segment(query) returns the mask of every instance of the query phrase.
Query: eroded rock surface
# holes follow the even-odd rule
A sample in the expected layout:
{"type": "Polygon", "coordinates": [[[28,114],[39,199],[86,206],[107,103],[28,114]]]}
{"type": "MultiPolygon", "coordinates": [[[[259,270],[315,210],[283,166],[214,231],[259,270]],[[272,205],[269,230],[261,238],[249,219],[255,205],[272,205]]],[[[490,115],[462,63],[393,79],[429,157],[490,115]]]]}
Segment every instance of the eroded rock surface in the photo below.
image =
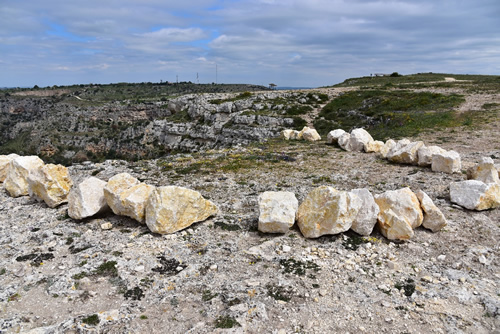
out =
{"type": "Polygon", "coordinates": [[[486,184],[483,182],[476,180],[466,180],[468,181],[452,182],[450,185],[450,201],[468,209],[480,211],[500,207],[500,185],[495,183],[486,184]]]}
{"type": "Polygon", "coordinates": [[[68,214],[71,218],[79,220],[93,216],[108,209],[109,209],[104,193],[104,188],[107,183],[95,177],[90,177],[72,188],[68,196],[68,214]]]}
{"type": "Polygon", "coordinates": [[[6,177],[4,182],[4,186],[8,193],[13,197],[25,196],[29,194],[28,187],[28,177],[31,172],[42,167],[44,163],[39,157],[35,156],[21,156],[10,161],[6,177]]]}
{"type": "Polygon", "coordinates": [[[298,206],[298,201],[296,198],[294,193],[290,192],[282,192],[284,191],[274,192],[269,191],[260,194],[258,199],[259,209],[259,216],[258,227],[259,231],[266,233],[285,233],[294,225],[298,206]]]}
{"type": "Polygon", "coordinates": [[[61,165],[47,164],[30,172],[28,179],[28,191],[30,196],[40,201],[44,201],[49,207],[54,208],[67,201],[67,197],[73,184],[72,180],[66,167],[61,165]]]}
{"type": "Polygon", "coordinates": [[[420,202],[420,204],[424,214],[423,222],[422,224],[425,228],[429,229],[434,232],[439,231],[447,225],[447,221],[444,215],[438,207],[434,203],[430,197],[424,192],[421,190],[417,190],[416,194],[420,202]]]}

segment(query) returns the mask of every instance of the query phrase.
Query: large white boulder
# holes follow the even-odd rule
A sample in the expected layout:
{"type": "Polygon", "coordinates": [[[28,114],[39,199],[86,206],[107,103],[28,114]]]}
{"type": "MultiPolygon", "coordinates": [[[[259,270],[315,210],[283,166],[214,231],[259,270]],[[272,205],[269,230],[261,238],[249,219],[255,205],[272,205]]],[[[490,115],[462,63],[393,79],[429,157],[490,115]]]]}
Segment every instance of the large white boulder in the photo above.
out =
{"type": "Polygon", "coordinates": [[[104,196],[104,188],[107,184],[106,182],[95,177],[90,177],[72,188],[68,196],[68,214],[71,218],[79,220],[84,218],[91,217],[108,209],[109,207],[104,196]]]}
{"type": "Polygon", "coordinates": [[[25,196],[29,194],[28,187],[28,177],[31,172],[42,167],[44,163],[39,157],[35,156],[21,156],[10,161],[6,177],[4,182],[4,186],[7,192],[13,197],[25,196]]]}
{"type": "Polygon", "coordinates": [[[416,194],[420,202],[421,207],[424,213],[423,226],[424,227],[433,231],[433,232],[437,232],[447,225],[447,221],[444,215],[438,207],[434,203],[430,197],[422,190],[417,190],[416,194]]]}
{"type": "Polygon", "coordinates": [[[127,216],[136,220],[142,223],[144,222],[145,206],[148,197],[155,187],[141,182],[129,174],[127,173],[121,173],[110,178],[104,189],[104,194],[107,203],[114,213],[118,215],[127,216]]]}
{"type": "Polygon", "coordinates": [[[321,140],[321,137],[315,129],[312,129],[310,128],[302,132],[302,139],[306,140],[307,141],[312,142],[321,140]]]}
{"type": "Polygon", "coordinates": [[[437,153],[432,156],[432,162],[431,167],[432,171],[436,172],[453,173],[461,173],[461,159],[459,153],[452,151],[446,151],[442,153],[437,153]]]}
{"type": "Polygon", "coordinates": [[[370,143],[374,141],[372,137],[365,129],[361,128],[356,128],[351,131],[350,142],[350,146],[352,151],[363,152],[361,151],[366,151],[366,146],[370,143]]]}
{"type": "Polygon", "coordinates": [[[316,238],[326,234],[337,234],[349,230],[361,207],[362,203],[359,197],[353,193],[344,191],[340,191],[328,186],[321,186],[311,191],[299,207],[297,214],[297,223],[303,235],[307,238],[316,238]]]}
{"type": "Polygon", "coordinates": [[[379,154],[384,158],[387,158],[388,153],[397,145],[396,141],[392,140],[393,139],[388,139],[384,144],[384,146],[380,148],[379,154]]]}
{"type": "Polygon", "coordinates": [[[352,151],[352,149],[350,143],[350,133],[348,133],[346,132],[339,136],[337,142],[340,148],[341,148],[346,151],[352,151]]]}
{"type": "Polygon", "coordinates": [[[304,131],[305,132],[310,130],[312,129],[306,126],[304,126],[302,130],[297,134],[297,138],[295,139],[300,140],[304,139],[303,138],[304,131]]]}
{"type": "Polygon", "coordinates": [[[466,180],[468,181],[452,182],[450,185],[450,198],[451,202],[455,203],[467,209],[480,211],[500,207],[500,185],[496,183],[485,184],[484,182],[476,180],[466,180]]]}
{"type": "Polygon", "coordinates": [[[398,141],[394,147],[387,153],[387,159],[393,162],[403,164],[407,164],[416,165],[418,161],[418,151],[424,144],[422,141],[412,142],[406,139],[401,139],[403,140],[398,141]]]}
{"type": "Polygon", "coordinates": [[[277,192],[268,191],[261,194],[258,199],[259,207],[259,211],[258,230],[265,233],[286,233],[294,224],[298,206],[298,201],[296,198],[294,193],[281,191],[277,192]]]}
{"type": "Polygon", "coordinates": [[[49,207],[54,208],[67,201],[67,197],[73,184],[67,168],[61,165],[48,164],[30,172],[27,180],[28,182],[28,191],[29,195],[39,201],[44,201],[49,207]]]}
{"type": "Polygon", "coordinates": [[[389,191],[375,196],[375,200],[379,207],[380,211],[378,217],[378,224],[383,235],[391,240],[405,240],[410,239],[413,235],[413,229],[421,225],[423,221],[423,213],[417,196],[408,188],[403,188],[398,190],[389,191]]]}
{"type": "Polygon", "coordinates": [[[327,136],[327,141],[326,139],[327,144],[338,144],[338,141],[339,137],[345,133],[347,133],[342,129],[337,129],[330,131],[327,136]]]}
{"type": "Polygon", "coordinates": [[[467,174],[467,178],[470,179],[481,181],[485,183],[500,183],[498,170],[496,168],[493,160],[489,157],[482,157],[480,162],[474,166],[468,169],[467,174]]]}
{"type": "Polygon", "coordinates": [[[216,205],[210,201],[203,198],[199,192],[186,188],[175,186],[166,186],[156,188],[151,194],[146,205],[146,224],[152,232],[162,234],[169,234],[183,229],[197,222],[203,221],[219,212],[216,205]]]}
{"type": "Polygon", "coordinates": [[[0,155],[0,182],[4,182],[5,178],[6,178],[9,165],[10,162],[16,158],[20,156],[16,154],[10,154],[8,155],[0,155]]]}
{"type": "Polygon", "coordinates": [[[427,146],[423,145],[425,146],[420,147],[418,151],[418,165],[421,166],[431,166],[432,162],[432,156],[436,154],[440,154],[445,152],[447,151],[443,149],[438,146],[427,146]]]}
{"type": "Polygon", "coordinates": [[[351,191],[360,198],[362,204],[359,210],[357,215],[353,221],[351,229],[358,234],[367,236],[372,233],[373,229],[377,222],[379,211],[379,207],[375,201],[373,196],[369,190],[365,188],[361,189],[355,189],[351,191]]]}

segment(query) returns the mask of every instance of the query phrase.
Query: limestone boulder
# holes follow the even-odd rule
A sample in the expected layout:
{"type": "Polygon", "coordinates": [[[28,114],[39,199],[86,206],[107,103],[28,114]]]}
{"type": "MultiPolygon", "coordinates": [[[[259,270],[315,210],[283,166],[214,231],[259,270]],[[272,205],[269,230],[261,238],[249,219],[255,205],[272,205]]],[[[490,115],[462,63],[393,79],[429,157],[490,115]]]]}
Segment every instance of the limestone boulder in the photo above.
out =
{"type": "Polygon", "coordinates": [[[71,218],[79,220],[93,216],[102,212],[106,211],[109,207],[104,196],[104,188],[107,183],[95,177],[90,177],[72,188],[68,196],[68,214],[71,218]]]}
{"type": "Polygon", "coordinates": [[[143,223],[145,219],[145,207],[147,199],[155,187],[141,182],[126,172],[111,177],[104,188],[104,194],[107,203],[114,213],[118,215],[127,216],[143,223]]]}
{"type": "Polygon", "coordinates": [[[13,197],[25,196],[29,194],[28,185],[28,177],[30,173],[42,167],[44,163],[41,159],[36,156],[20,156],[10,161],[8,168],[7,175],[4,182],[4,186],[7,192],[13,197]]]}
{"type": "Polygon", "coordinates": [[[6,178],[9,165],[11,161],[20,156],[16,154],[10,154],[8,155],[0,155],[0,182],[4,182],[5,178],[6,178]]]}
{"type": "Polygon", "coordinates": [[[338,141],[339,137],[345,133],[347,133],[342,129],[336,129],[331,131],[327,134],[327,138],[326,140],[327,144],[338,144],[338,141]]]}
{"type": "Polygon", "coordinates": [[[311,129],[311,128],[302,133],[302,139],[306,140],[307,141],[312,142],[321,140],[321,137],[315,129],[311,129]]]}
{"type": "Polygon", "coordinates": [[[67,201],[67,197],[73,184],[67,168],[61,165],[48,164],[30,172],[27,180],[28,182],[28,191],[29,195],[37,200],[45,202],[49,207],[54,208],[67,201]]]}
{"type": "Polygon", "coordinates": [[[432,157],[432,162],[431,167],[432,171],[437,172],[442,172],[451,174],[452,173],[461,173],[461,159],[459,153],[452,151],[446,151],[442,153],[434,154],[432,157]]]}
{"type": "Polygon", "coordinates": [[[362,204],[359,210],[357,215],[352,224],[351,229],[358,234],[367,236],[372,233],[373,229],[377,222],[379,211],[379,207],[375,201],[373,196],[368,189],[364,188],[362,189],[355,189],[351,191],[360,198],[362,204]]]}
{"type": "Polygon", "coordinates": [[[479,163],[472,167],[468,169],[467,174],[467,178],[470,179],[481,181],[485,183],[500,183],[498,170],[496,168],[493,160],[489,157],[483,157],[479,163]]]}
{"type": "Polygon", "coordinates": [[[385,146],[385,143],[381,141],[375,140],[374,140],[365,145],[364,150],[366,151],[364,152],[370,153],[374,152],[375,153],[381,153],[383,150],[385,146]]]}
{"type": "Polygon", "coordinates": [[[383,235],[391,240],[405,240],[410,239],[413,235],[413,229],[421,225],[423,221],[423,213],[417,196],[408,188],[401,188],[403,189],[389,191],[375,196],[375,200],[379,208],[378,225],[383,235]]]}
{"type": "Polygon", "coordinates": [[[417,190],[416,194],[420,202],[420,204],[424,214],[423,222],[422,226],[434,232],[439,231],[447,225],[447,221],[444,215],[438,207],[434,203],[430,197],[424,192],[421,190],[417,190]]]}
{"type": "Polygon", "coordinates": [[[303,127],[303,128],[298,134],[296,139],[298,140],[302,140],[303,138],[304,131],[305,132],[310,130],[312,129],[306,126],[303,127]]]}
{"type": "Polygon", "coordinates": [[[397,145],[396,141],[390,139],[385,142],[383,148],[382,146],[379,152],[380,156],[384,157],[382,158],[387,158],[388,153],[397,145]]]}
{"type": "Polygon", "coordinates": [[[387,153],[387,159],[393,162],[401,164],[407,164],[416,165],[418,162],[418,151],[424,144],[422,141],[412,142],[406,139],[404,139],[397,142],[395,146],[387,153]]]}
{"type": "Polygon", "coordinates": [[[152,232],[162,234],[169,234],[183,229],[197,222],[203,221],[210,217],[218,213],[218,207],[212,202],[203,198],[199,192],[186,188],[175,186],[165,186],[156,188],[151,194],[146,205],[146,224],[152,232]]]}
{"type": "Polygon", "coordinates": [[[258,199],[259,207],[259,216],[258,227],[259,231],[266,233],[286,233],[294,224],[296,215],[298,208],[298,201],[296,198],[294,193],[281,191],[275,192],[268,191],[261,194],[258,199]]]}
{"type": "Polygon", "coordinates": [[[425,146],[425,145],[418,149],[418,165],[421,166],[431,166],[432,162],[432,156],[436,154],[440,154],[445,152],[447,151],[443,149],[438,146],[425,146]]]}
{"type": "Polygon", "coordinates": [[[346,133],[348,132],[344,133],[338,137],[338,141],[337,142],[340,148],[341,148],[346,151],[352,151],[352,149],[350,143],[350,133],[346,133]]]}
{"type": "Polygon", "coordinates": [[[496,183],[491,183],[487,184],[481,181],[475,180],[465,180],[467,181],[453,182],[450,185],[450,201],[470,210],[476,210],[478,211],[496,208],[500,207],[500,185],[496,183]]]}
{"type": "Polygon", "coordinates": [[[351,228],[353,222],[357,216],[362,204],[361,199],[353,193],[344,191],[340,191],[328,186],[321,186],[311,191],[299,207],[297,214],[297,223],[303,235],[307,238],[317,238],[326,234],[336,234],[347,231],[351,228]]]}
{"type": "Polygon", "coordinates": [[[294,130],[288,129],[286,129],[281,132],[281,137],[286,140],[290,140],[291,138],[291,136],[294,130]]]}
{"type": "Polygon", "coordinates": [[[361,152],[366,151],[366,146],[370,143],[374,141],[372,137],[366,130],[361,128],[356,128],[358,129],[353,129],[350,134],[350,142],[351,150],[354,151],[361,152]]]}

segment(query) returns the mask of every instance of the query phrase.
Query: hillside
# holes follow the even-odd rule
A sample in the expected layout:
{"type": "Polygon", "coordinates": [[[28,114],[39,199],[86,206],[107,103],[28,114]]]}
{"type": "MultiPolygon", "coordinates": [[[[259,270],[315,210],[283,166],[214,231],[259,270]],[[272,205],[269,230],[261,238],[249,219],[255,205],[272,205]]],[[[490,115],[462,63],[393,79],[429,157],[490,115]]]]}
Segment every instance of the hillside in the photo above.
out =
{"type": "Polygon", "coordinates": [[[412,76],[350,79],[337,86],[295,92],[253,91],[244,86],[241,91],[158,97],[151,96],[147,103],[92,101],[88,91],[77,95],[63,86],[55,97],[19,96],[14,91],[0,92],[4,135],[0,152],[36,152],[47,160],[67,161],[75,185],[91,175],[105,181],[123,171],[152,186],[176,185],[196,190],[219,206],[219,214],[172,235],[153,234],[144,224],[108,212],[79,222],[68,217],[66,203],[53,209],[26,196],[13,198],[0,191],[0,301],[2,308],[0,331],[10,333],[127,333],[347,333],[495,333],[500,327],[499,283],[500,279],[500,209],[473,212],[450,202],[449,183],[466,179],[466,171],[485,156],[500,164],[500,78],[491,76],[461,76],[449,74],[425,74],[412,76]],[[301,204],[311,190],[324,184],[343,191],[366,187],[373,195],[405,187],[426,192],[446,217],[449,226],[436,233],[418,226],[409,241],[390,241],[377,230],[365,238],[351,231],[312,239],[304,238],[296,225],[283,235],[258,232],[258,195],[266,191],[291,191],[301,204]],[[348,152],[322,141],[312,142],[278,139],[280,129],[313,125],[323,134],[332,129],[364,126],[377,139],[406,137],[460,153],[463,173],[437,173],[426,167],[395,164],[373,153],[348,152]],[[110,148],[118,154],[132,153],[130,161],[107,159],[110,148]],[[38,147],[42,144],[56,148],[53,154],[38,147]]]}

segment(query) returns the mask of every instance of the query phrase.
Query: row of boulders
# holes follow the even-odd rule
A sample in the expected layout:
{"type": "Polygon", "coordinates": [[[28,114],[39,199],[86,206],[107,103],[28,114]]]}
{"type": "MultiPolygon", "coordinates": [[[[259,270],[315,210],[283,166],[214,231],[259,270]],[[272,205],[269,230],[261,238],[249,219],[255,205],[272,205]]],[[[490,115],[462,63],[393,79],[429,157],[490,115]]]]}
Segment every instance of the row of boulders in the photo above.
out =
{"type": "Polygon", "coordinates": [[[452,150],[448,151],[436,146],[427,146],[421,141],[413,142],[407,139],[396,141],[390,139],[385,142],[374,140],[370,134],[365,130],[361,128],[357,128],[348,133],[341,129],[331,130],[327,136],[327,143],[332,144],[336,144],[346,151],[368,152],[374,152],[394,163],[406,164],[431,167],[432,171],[450,173],[457,173],[461,172],[461,160],[460,156],[457,152],[452,150]]]}
{"type": "Polygon", "coordinates": [[[6,191],[13,197],[29,195],[37,200],[45,202],[49,207],[54,208],[63,203],[68,203],[68,215],[72,218],[78,220],[94,216],[110,208],[117,215],[127,216],[147,225],[152,232],[163,234],[176,232],[216,214],[219,208],[213,203],[203,198],[199,192],[189,189],[175,186],[155,187],[141,182],[127,173],[118,174],[112,177],[106,182],[94,177],[90,177],[74,187],[67,168],[61,165],[46,164],[36,156],[22,156],[14,155],[0,156],[0,180],[3,184],[6,191]]]}
{"type": "Polygon", "coordinates": [[[281,136],[286,140],[305,140],[311,142],[317,141],[321,140],[321,137],[316,130],[306,126],[300,131],[290,129],[286,129],[281,132],[281,136]]]}
{"type": "Polygon", "coordinates": [[[447,225],[447,221],[442,213],[427,194],[420,190],[415,193],[408,188],[390,191],[374,196],[366,189],[355,189],[351,191],[340,191],[328,186],[322,186],[312,190],[306,197],[300,206],[294,194],[290,192],[264,192],[259,197],[259,218],[258,227],[261,232],[270,233],[285,233],[296,222],[302,234],[307,238],[315,238],[325,235],[342,233],[351,229],[358,234],[367,236],[371,234],[376,224],[386,238],[393,240],[406,240],[411,238],[414,234],[413,230],[421,225],[435,232],[447,225]]]}

